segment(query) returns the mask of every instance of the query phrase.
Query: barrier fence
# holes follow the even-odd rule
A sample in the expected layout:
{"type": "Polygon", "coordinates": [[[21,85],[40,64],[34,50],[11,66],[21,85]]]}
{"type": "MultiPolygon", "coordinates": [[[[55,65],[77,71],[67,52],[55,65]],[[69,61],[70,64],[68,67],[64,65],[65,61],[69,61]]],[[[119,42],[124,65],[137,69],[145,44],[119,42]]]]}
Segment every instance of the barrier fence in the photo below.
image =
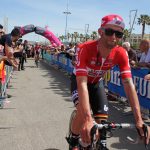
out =
{"type": "Polygon", "coordinates": [[[6,101],[7,95],[7,89],[11,76],[11,75],[13,71],[13,67],[9,66],[5,66],[2,61],[0,64],[0,108],[3,108],[6,101]]]}
{"type": "MultiPolygon", "coordinates": [[[[146,108],[149,108],[150,110],[150,82],[144,79],[143,77],[147,74],[148,74],[150,70],[145,68],[146,69],[133,69],[132,67],[131,72],[132,70],[132,75],[133,81],[135,85],[139,99],[140,105],[146,108]]],[[[121,81],[119,69],[116,65],[115,67],[107,72],[104,78],[104,84],[107,89],[108,87],[108,91],[112,92],[112,93],[116,94],[121,97],[125,97],[125,95],[123,87],[121,81]]],[[[71,60],[65,57],[65,54],[53,55],[46,53],[44,55],[44,59],[45,59],[50,63],[56,65],[60,68],[63,68],[66,72],[70,73],[73,71],[73,67],[71,63],[71,60]]]]}

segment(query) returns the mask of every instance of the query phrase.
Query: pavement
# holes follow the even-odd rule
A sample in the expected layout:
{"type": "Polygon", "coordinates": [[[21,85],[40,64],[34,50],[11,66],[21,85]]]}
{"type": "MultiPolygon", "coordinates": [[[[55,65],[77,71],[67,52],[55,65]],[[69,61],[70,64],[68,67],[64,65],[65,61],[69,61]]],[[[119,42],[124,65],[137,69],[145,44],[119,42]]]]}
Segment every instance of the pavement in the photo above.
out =
{"type": "MultiPolygon", "coordinates": [[[[68,127],[69,117],[74,108],[72,103],[70,100],[70,81],[68,75],[64,71],[54,68],[44,61],[40,61],[39,68],[36,67],[33,59],[28,59],[25,65],[25,71],[16,71],[13,73],[7,93],[11,95],[11,98],[9,98],[10,103],[5,105],[4,109],[0,109],[0,150],[67,150],[68,146],[65,137],[68,132],[68,127]]],[[[127,136],[130,136],[136,139],[137,135],[136,130],[128,130],[122,129],[113,132],[113,137],[108,139],[108,146],[110,150],[144,150],[144,145],[140,143],[132,144],[127,140],[127,136]]],[[[114,121],[119,123],[124,122],[134,122],[133,116],[131,110],[129,106],[119,102],[115,101],[109,101],[110,112],[110,116],[109,120],[114,121]]]]}

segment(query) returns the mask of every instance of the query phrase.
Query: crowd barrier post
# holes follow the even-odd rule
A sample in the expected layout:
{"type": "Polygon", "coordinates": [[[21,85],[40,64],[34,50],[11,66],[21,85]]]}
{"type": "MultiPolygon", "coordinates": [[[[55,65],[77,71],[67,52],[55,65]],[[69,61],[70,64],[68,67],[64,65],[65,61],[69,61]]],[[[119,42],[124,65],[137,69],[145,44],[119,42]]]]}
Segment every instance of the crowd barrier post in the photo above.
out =
{"type": "Polygon", "coordinates": [[[3,108],[4,106],[5,100],[6,102],[7,94],[7,88],[10,81],[10,80],[13,70],[14,69],[10,66],[5,66],[5,71],[3,72],[7,74],[4,75],[4,79],[1,79],[0,83],[1,87],[0,98],[0,108],[3,108]]]}

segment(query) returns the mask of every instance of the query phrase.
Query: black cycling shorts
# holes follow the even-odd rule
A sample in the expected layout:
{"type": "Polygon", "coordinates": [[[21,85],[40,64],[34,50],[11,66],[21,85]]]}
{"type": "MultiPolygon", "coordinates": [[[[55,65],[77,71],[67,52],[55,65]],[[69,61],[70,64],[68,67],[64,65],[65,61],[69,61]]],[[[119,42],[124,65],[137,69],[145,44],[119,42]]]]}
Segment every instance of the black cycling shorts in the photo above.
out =
{"type": "MultiPolygon", "coordinates": [[[[88,88],[90,104],[92,111],[94,116],[101,114],[106,115],[108,115],[108,102],[107,98],[103,84],[103,80],[99,81],[98,83],[94,84],[88,84],[88,88]]],[[[75,106],[79,103],[77,87],[76,77],[73,73],[70,79],[71,79],[71,87],[72,101],[74,102],[75,106]]]]}

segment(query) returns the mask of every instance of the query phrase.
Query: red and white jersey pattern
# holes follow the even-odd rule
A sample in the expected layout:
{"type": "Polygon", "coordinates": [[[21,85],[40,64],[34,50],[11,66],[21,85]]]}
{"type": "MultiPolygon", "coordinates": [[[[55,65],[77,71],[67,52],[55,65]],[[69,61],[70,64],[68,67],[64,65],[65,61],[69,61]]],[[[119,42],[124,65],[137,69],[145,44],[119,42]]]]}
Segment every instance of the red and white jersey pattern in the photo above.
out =
{"type": "Polygon", "coordinates": [[[105,59],[100,56],[97,59],[98,49],[97,51],[97,46],[98,42],[96,41],[90,41],[79,45],[79,46],[77,50],[76,61],[77,61],[76,65],[74,69],[74,74],[77,76],[87,76],[88,78],[88,83],[94,83],[98,82],[101,77],[110,69],[114,66],[117,65],[119,66],[121,76],[123,79],[126,78],[130,78],[132,77],[129,62],[128,55],[125,49],[119,46],[117,46],[111,50],[110,54],[108,55],[106,59],[105,59]]]}

